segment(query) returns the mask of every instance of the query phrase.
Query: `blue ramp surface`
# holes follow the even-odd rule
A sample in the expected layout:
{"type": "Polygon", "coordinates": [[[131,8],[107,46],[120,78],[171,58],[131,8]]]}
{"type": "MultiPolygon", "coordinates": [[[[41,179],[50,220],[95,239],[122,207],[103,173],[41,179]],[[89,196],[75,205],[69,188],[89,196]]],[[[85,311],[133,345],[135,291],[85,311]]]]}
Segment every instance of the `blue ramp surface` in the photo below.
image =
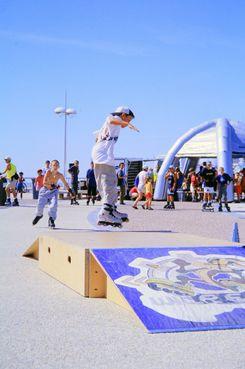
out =
{"type": "Polygon", "coordinates": [[[163,248],[93,249],[92,251],[101,266],[114,282],[120,291],[150,333],[166,332],[245,328],[245,248],[235,247],[223,247],[163,248]]]}

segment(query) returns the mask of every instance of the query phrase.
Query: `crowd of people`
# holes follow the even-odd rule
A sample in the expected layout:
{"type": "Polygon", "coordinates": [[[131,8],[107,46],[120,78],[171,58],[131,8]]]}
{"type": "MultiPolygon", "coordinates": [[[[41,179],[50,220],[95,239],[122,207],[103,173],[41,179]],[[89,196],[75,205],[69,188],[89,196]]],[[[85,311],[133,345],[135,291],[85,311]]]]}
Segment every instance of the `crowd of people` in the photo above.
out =
{"type": "MultiPolygon", "coordinates": [[[[212,206],[213,201],[216,200],[219,204],[219,211],[222,211],[222,203],[224,203],[227,211],[230,211],[227,200],[227,188],[232,181],[233,183],[234,194],[236,195],[236,202],[240,202],[243,194],[245,198],[245,168],[239,172],[236,172],[232,178],[225,172],[223,167],[217,168],[213,167],[211,160],[210,162],[203,162],[198,171],[190,168],[186,176],[181,171],[179,167],[170,166],[165,176],[167,195],[167,202],[164,207],[164,209],[175,209],[175,205],[174,203],[176,199],[186,200],[190,200],[194,202],[202,201],[203,205],[202,206],[203,210],[209,210],[212,206]]],[[[145,197],[146,202],[140,206],[144,209],[153,210],[151,206],[156,177],[153,175],[153,171],[148,169],[148,167],[144,167],[142,171],[136,176],[135,185],[130,191],[130,196],[134,201],[133,208],[138,210],[138,203],[145,197]]]]}

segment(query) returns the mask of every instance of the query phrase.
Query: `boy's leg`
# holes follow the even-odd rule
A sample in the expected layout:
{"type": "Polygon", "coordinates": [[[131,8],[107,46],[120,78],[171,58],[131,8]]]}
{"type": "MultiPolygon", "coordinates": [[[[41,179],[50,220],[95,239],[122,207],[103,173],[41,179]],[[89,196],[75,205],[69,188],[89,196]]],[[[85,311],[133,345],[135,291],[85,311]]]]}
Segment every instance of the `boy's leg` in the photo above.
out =
{"type": "Polygon", "coordinates": [[[90,185],[88,185],[87,194],[87,205],[89,205],[89,201],[90,203],[92,189],[90,185]]]}
{"type": "Polygon", "coordinates": [[[58,191],[57,189],[52,191],[51,192],[49,196],[50,200],[48,214],[51,219],[56,220],[57,214],[58,196],[58,191]]]}
{"type": "MultiPolygon", "coordinates": [[[[115,168],[112,166],[107,165],[103,164],[95,164],[95,168],[94,169],[97,186],[102,199],[102,204],[109,204],[107,205],[112,206],[116,204],[118,195],[117,192],[117,178],[115,168]]],[[[103,205],[102,206],[103,209],[103,205]]]]}
{"type": "Polygon", "coordinates": [[[92,202],[94,205],[96,198],[97,188],[96,187],[92,187],[91,191],[92,195],[92,202]]]}
{"type": "Polygon", "coordinates": [[[116,217],[113,213],[115,205],[117,201],[117,179],[116,172],[114,167],[103,164],[95,164],[95,176],[97,184],[98,189],[102,198],[102,206],[98,216],[98,225],[108,225],[121,226],[122,220],[116,217]]]}
{"type": "Polygon", "coordinates": [[[118,200],[117,180],[117,177],[115,168],[111,166],[107,166],[105,174],[107,174],[103,177],[104,189],[105,199],[104,203],[106,203],[115,206],[118,200]]]}
{"type": "Polygon", "coordinates": [[[40,189],[39,193],[38,202],[37,206],[36,215],[32,223],[34,225],[36,225],[38,222],[43,216],[43,211],[45,206],[48,202],[49,198],[49,193],[50,191],[44,187],[40,189]]]}
{"type": "Polygon", "coordinates": [[[124,204],[125,190],[125,185],[121,185],[123,186],[120,186],[120,204],[124,204]]]}
{"type": "Polygon", "coordinates": [[[103,171],[102,166],[104,165],[100,164],[95,164],[94,168],[94,172],[97,186],[99,193],[101,197],[102,202],[104,197],[102,182],[102,175],[103,171]]]}
{"type": "Polygon", "coordinates": [[[39,194],[37,206],[36,216],[43,216],[43,212],[44,208],[48,201],[49,197],[49,190],[43,187],[43,188],[40,189],[39,194]]]}

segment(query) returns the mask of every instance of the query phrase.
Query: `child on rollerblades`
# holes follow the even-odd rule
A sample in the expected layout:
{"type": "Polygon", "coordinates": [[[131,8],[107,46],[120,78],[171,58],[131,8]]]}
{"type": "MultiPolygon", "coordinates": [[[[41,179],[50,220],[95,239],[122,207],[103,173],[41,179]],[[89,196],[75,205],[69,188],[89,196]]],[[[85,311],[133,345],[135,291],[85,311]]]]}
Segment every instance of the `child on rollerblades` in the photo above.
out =
{"type": "Polygon", "coordinates": [[[127,214],[118,212],[116,205],[118,196],[117,189],[117,177],[114,165],[114,146],[118,139],[121,128],[129,127],[129,128],[137,131],[139,130],[130,123],[134,116],[133,112],[127,107],[118,107],[115,111],[106,118],[105,122],[97,135],[95,144],[92,151],[92,158],[94,165],[94,172],[98,190],[102,198],[102,206],[98,216],[98,225],[121,227],[123,222],[129,220],[127,214]]]}

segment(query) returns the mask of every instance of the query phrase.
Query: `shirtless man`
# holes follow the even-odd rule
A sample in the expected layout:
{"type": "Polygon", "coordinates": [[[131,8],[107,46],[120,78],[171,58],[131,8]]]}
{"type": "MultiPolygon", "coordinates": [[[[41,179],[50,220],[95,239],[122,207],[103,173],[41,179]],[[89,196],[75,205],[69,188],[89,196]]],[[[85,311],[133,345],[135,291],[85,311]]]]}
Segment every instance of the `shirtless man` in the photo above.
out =
{"type": "Polygon", "coordinates": [[[44,177],[43,187],[40,189],[39,194],[37,209],[36,216],[32,223],[34,226],[43,216],[43,211],[45,206],[49,201],[49,212],[48,210],[49,220],[48,224],[50,228],[55,228],[55,222],[57,214],[58,196],[58,190],[59,186],[57,184],[60,179],[68,191],[72,194],[72,190],[70,188],[63,175],[59,171],[59,161],[54,159],[51,163],[51,169],[47,171],[44,177]]]}

